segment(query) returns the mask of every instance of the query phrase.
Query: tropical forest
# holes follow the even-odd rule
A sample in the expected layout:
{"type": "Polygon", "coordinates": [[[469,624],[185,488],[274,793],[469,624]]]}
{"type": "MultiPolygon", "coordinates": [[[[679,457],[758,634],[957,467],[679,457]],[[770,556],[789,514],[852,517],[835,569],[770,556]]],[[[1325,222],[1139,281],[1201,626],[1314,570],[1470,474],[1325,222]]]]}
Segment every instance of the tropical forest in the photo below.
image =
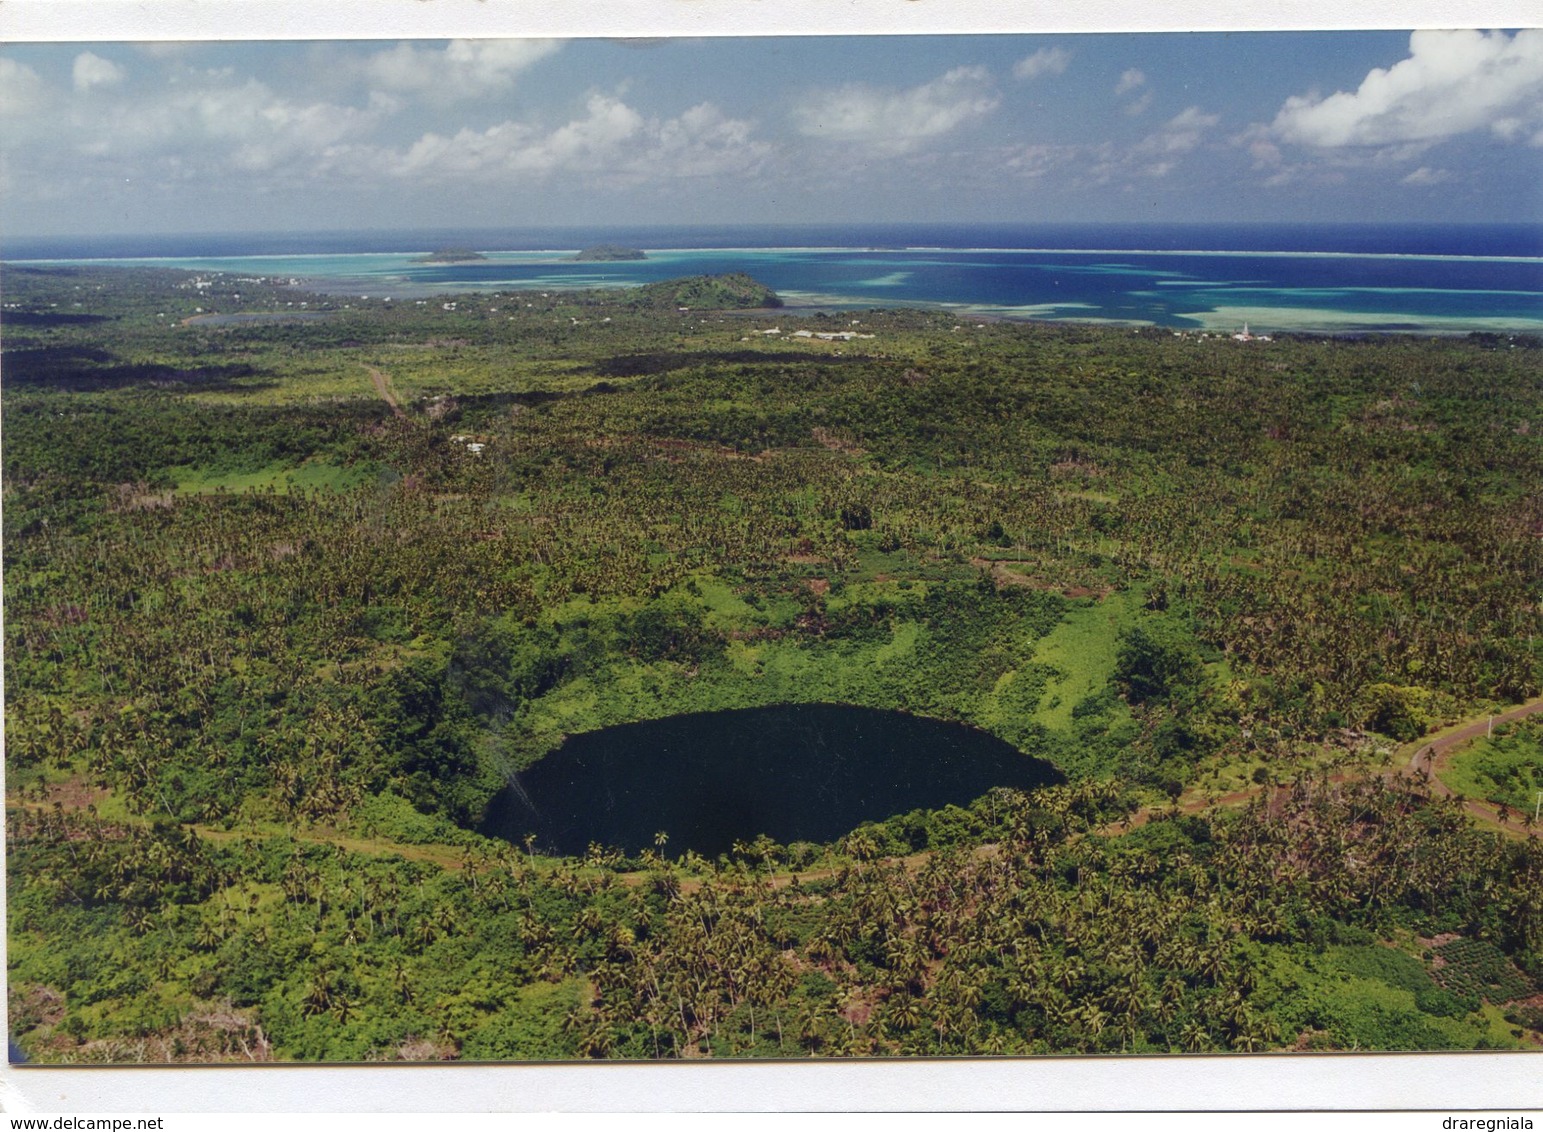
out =
{"type": "Polygon", "coordinates": [[[986,319],[953,309],[793,306],[748,276],[694,277],[626,289],[374,295],[313,292],[287,279],[154,269],[8,265],[1,365],[8,1032],[31,1063],[487,1061],[1538,1049],[1543,1039],[1543,341],[1523,335],[1249,335],[986,319]]]}

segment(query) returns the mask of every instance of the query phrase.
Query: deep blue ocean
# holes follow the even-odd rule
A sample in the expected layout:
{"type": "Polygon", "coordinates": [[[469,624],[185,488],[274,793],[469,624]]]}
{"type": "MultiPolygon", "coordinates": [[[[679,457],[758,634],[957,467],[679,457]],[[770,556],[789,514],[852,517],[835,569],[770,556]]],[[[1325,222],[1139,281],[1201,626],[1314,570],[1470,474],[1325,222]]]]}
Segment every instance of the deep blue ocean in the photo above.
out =
{"type": "Polygon", "coordinates": [[[470,290],[623,286],[691,274],[748,272],[795,304],[867,307],[906,305],[943,306],[968,314],[1225,330],[1394,331],[1463,332],[1473,330],[1543,332],[1543,225],[931,225],[899,225],[555,228],[180,235],[13,239],[0,249],[7,261],[139,264],[292,278],[314,288],[362,294],[426,295],[470,290]],[[646,249],[647,261],[575,264],[563,258],[598,242],[646,249]],[[413,262],[425,252],[449,246],[476,248],[488,259],[446,266],[413,262]]]}

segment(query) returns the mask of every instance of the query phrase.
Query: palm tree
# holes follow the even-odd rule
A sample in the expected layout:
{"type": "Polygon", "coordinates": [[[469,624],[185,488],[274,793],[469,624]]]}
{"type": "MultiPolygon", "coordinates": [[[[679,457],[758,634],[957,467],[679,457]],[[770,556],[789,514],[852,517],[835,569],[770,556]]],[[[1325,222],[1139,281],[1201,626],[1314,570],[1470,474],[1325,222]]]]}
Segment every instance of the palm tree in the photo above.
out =
{"type": "Polygon", "coordinates": [[[889,1000],[885,1014],[890,1023],[902,1030],[912,1030],[922,1022],[922,1011],[916,1000],[910,994],[902,993],[889,1000]]]}
{"type": "Polygon", "coordinates": [[[331,973],[325,968],[318,968],[314,972],[302,1006],[302,1013],[311,1016],[329,1011],[335,1006],[334,988],[331,973]]]}
{"type": "Polygon", "coordinates": [[[1214,1044],[1208,1029],[1198,1018],[1190,1018],[1181,1029],[1181,1041],[1185,1049],[1191,1052],[1203,1052],[1214,1047],[1214,1044]]]}

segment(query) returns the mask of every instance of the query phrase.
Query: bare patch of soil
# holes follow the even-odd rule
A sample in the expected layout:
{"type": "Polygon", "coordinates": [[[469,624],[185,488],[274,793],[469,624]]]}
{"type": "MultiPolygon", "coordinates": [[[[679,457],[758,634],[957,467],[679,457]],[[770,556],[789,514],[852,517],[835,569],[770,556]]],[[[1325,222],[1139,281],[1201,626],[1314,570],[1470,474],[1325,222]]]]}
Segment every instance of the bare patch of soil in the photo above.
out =
{"type": "Polygon", "coordinates": [[[398,402],[391,390],[388,377],[384,372],[377,368],[366,364],[365,366],[377,395],[387,402],[394,415],[400,419],[407,419],[407,415],[398,402]]]}
{"type": "Polygon", "coordinates": [[[129,512],[173,508],[175,492],[171,491],[154,491],[144,481],[135,483],[123,483],[116,485],[114,498],[109,509],[118,512],[129,512]]]}
{"type": "Polygon", "coordinates": [[[409,1038],[398,1046],[392,1053],[392,1060],[415,1062],[428,1062],[454,1060],[458,1057],[458,1051],[452,1044],[417,1038],[409,1038]]]}
{"type": "Polygon", "coordinates": [[[811,435],[815,441],[827,449],[856,457],[866,456],[867,451],[853,441],[831,430],[818,425],[811,429],[811,435]]]}
{"type": "Polygon", "coordinates": [[[1108,587],[1094,588],[1082,585],[1055,585],[1034,575],[1026,574],[1012,568],[1003,560],[993,560],[975,556],[968,560],[970,564],[978,569],[987,569],[998,589],[1010,586],[1019,586],[1047,592],[1058,592],[1070,599],[1091,597],[1101,600],[1113,591],[1108,587]]]}
{"type": "Polygon", "coordinates": [[[1098,478],[1107,475],[1106,471],[1093,461],[1071,458],[1052,463],[1048,468],[1053,477],[1087,477],[1098,478]]]}
{"type": "Polygon", "coordinates": [[[67,810],[82,810],[91,805],[99,805],[110,793],[105,787],[95,786],[82,777],[75,776],[60,782],[47,784],[46,794],[42,801],[45,807],[51,808],[56,805],[67,810]]]}

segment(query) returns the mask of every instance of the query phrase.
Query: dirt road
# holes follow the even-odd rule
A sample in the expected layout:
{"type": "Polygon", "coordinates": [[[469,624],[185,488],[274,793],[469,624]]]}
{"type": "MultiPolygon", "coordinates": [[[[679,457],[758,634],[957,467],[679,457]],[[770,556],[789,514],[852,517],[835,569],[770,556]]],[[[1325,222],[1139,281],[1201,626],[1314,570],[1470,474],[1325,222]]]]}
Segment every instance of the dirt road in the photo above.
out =
{"type": "MultiPolygon", "coordinates": [[[[1406,765],[1410,772],[1428,774],[1432,794],[1451,796],[1456,793],[1438,777],[1457,752],[1475,740],[1486,736],[1494,725],[1503,724],[1543,712],[1543,696],[1496,714],[1456,726],[1432,738],[1423,738],[1405,747],[1410,752],[1406,765]]],[[[1488,823],[1497,824],[1507,831],[1514,832],[1508,821],[1502,820],[1499,808],[1486,801],[1465,797],[1463,803],[1466,811],[1488,823]]]]}
{"type": "MultiPolygon", "coordinates": [[[[1460,723],[1433,737],[1423,737],[1401,749],[1399,769],[1383,775],[1391,778],[1402,772],[1429,774],[1431,793],[1451,797],[1456,793],[1436,776],[1458,751],[1473,741],[1486,735],[1491,727],[1543,712],[1543,696],[1497,713],[1460,723]]],[[[1263,791],[1277,788],[1260,786],[1234,791],[1213,799],[1191,795],[1180,803],[1179,810],[1190,815],[1217,806],[1242,805],[1263,791]]],[[[1514,836],[1525,836],[1522,829],[1501,819],[1498,808],[1488,802],[1464,796],[1464,810],[1487,825],[1514,836]]],[[[1120,822],[1112,823],[1099,832],[1112,835],[1138,828],[1167,807],[1144,807],[1120,822]]],[[[1333,780],[1340,781],[1350,776],[1336,773],[1333,780]]]]}
{"type": "Polygon", "coordinates": [[[388,376],[381,370],[365,363],[360,363],[368,372],[372,383],[377,393],[390,407],[394,415],[401,419],[408,419],[407,415],[398,402],[391,389],[388,376]]]}

